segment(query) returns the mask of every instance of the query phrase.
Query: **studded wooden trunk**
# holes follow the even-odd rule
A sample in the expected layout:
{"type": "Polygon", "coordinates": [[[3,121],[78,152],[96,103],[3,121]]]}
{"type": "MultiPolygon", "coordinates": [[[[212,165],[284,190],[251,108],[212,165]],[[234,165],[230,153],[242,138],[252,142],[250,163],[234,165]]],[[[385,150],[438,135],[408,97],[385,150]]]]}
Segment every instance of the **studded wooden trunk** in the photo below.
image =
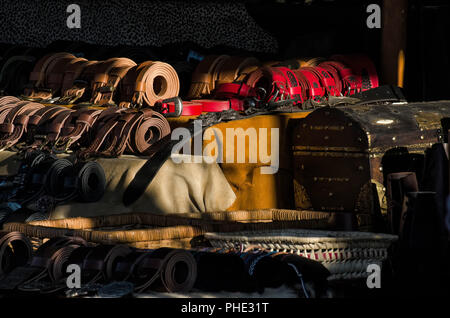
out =
{"type": "Polygon", "coordinates": [[[326,107],[317,109],[300,122],[294,131],[293,145],[295,168],[294,184],[296,208],[301,209],[311,209],[319,211],[351,212],[358,215],[360,222],[362,216],[370,216],[384,214],[386,207],[384,191],[386,175],[391,172],[414,171],[420,180],[422,173],[425,149],[439,140],[442,119],[450,117],[450,101],[437,102],[381,105],[364,106],[326,107]]]}

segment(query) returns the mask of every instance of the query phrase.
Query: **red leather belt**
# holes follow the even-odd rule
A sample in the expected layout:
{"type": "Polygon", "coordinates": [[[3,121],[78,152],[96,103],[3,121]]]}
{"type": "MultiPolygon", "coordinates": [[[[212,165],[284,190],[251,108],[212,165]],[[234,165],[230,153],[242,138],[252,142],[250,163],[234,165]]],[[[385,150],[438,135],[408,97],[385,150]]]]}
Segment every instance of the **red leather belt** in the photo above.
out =
{"type": "Polygon", "coordinates": [[[358,91],[364,91],[373,88],[378,87],[379,83],[377,74],[375,66],[371,60],[367,56],[363,55],[335,55],[331,57],[332,60],[339,61],[348,66],[349,66],[358,79],[358,91]]]}
{"type": "Polygon", "coordinates": [[[203,110],[202,104],[200,102],[184,101],[177,97],[177,98],[168,99],[156,102],[154,109],[162,114],[166,117],[193,116],[197,116],[201,114],[203,110]]]}
{"type": "Polygon", "coordinates": [[[233,98],[232,99],[226,100],[210,100],[206,99],[196,100],[192,100],[192,102],[199,103],[201,103],[203,112],[220,112],[225,110],[234,109],[238,111],[244,110],[243,106],[243,102],[244,101],[233,98]]]}
{"type": "Polygon", "coordinates": [[[248,85],[244,83],[225,83],[227,84],[222,84],[218,85],[218,86],[214,92],[214,98],[221,99],[241,98],[254,97],[255,95],[253,88],[248,85]]]}
{"type": "Polygon", "coordinates": [[[304,67],[294,71],[300,78],[302,74],[306,80],[304,84],[306,84],[306,88],[308,99],[311,99],[315,101],[320,101],[320,97],[325,96],[326,91],[324,87],[322,87],[321,80],[319,74],[313,68],[309,67],[304,67]]]}
{"type": "Polygon", "coordinates": [[[341,79],[343,94],[345,96],[351,95],[357,93],[359,88],[361,84],[360,78],[357,77],[349,67],[342,63],[337,61],[328,61],[320,64],[321,67],[333,67],[339,74],[340,79],[341,79]]]}
{"type": "Polygon", "coordinates": [[[302,89],[295,74],[290,69],[283,67],[263,67],[249,74],[246,84],[253,88],[258,99],[264,102],[273,102],[291,99],[294,99],[294,104],[299,104],[303,102],[302,89]]]}

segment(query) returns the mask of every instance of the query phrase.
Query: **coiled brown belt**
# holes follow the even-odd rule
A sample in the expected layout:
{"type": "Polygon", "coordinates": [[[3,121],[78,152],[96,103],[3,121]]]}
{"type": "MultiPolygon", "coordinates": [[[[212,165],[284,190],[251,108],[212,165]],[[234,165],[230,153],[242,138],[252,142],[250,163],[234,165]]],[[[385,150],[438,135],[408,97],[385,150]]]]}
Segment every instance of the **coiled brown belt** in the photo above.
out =
{"type": "Polygon", "coordinates": [[[36,290],[36,283],[38,282],[49,274],[49,269],[52,269],[56,259],[61,259],[60,255],[61,251],[60,250],[65,247],[71,245],[86,245],[86,242],[80,238],[60,237],[58,238],[51,239],[39,247],[32,259],[26,266],[20,266],[13,269],[10,273],[0,280],[0,290],[12,290],[17,288],[25,291],[36,290]]]}
{"type": "Polygon", "coordinates": [[[147,252],[134,252],[119,262],[115,268],[114,278],[130,281],[135,285],[135,292],[143,292],[153,285],[158,284],[167,292],[187,292],[191,290],[195,283],[197,275],[197,265],[193,256],[187,251],[179,249],[163,248],[147,252]]]}
{"type": "Polygon", "coordinates": [[[179,80],[177,73],[171,65],[161,62],[147,61],[131,68],[123,80],[120,93],[120,98],[122,101],[119,106],[126,107],[142,107],[144,103],[148,106],[154,106],[158,100],[170,98],[178,96],[180,87],[179,80]]]}
{"type": "Polygon", "coordinates": [[[38,61],[30,75],[29,87],[25,89],[23,97],[29,100],[52,102],[57,101],[61,104],[73,104],[78,100],[99,106],[112,104],[116,102],[124,107],[130,107],[153,106],[156,101],[177,96],[179,92],[179,78],[173,67],[166,63],[155,61],[147,61],[138,65],[129,58],[117,57],[102,61],[89,61],[83,58],[77,58],[69,53],[56,53],[46,55],[38,61]]]}
{"type": "Polygon", "coordinates": [[[39,150],[44,149],[56,153],[65,152],[72,146],[79,151],[78,154],[81,159],[96,156],[118,157],[126,151],[136,154],[150,155],[155,152],[154,145],[160,140],[170,134],[170,125],[162,114],[150,109],[138,110],[114,107],[103,109],[77,108],[70,109],[62,106],[45,106],[36,102],[22,101],[16,98],[4,97],[0,99],[0,149],[5,149],[13,146],[23,140],[27,145],[24,149],[35,149],[39,150]]]}
{"type": "Polygon", "coordinates": [[[28,263],[31,258],[32,254],[32,248],[30,240],[26,236],[19,232],[6,232],[0,231],[0,278],[9,273],[13,268],[18,266],[22,266],[28,263]]]}

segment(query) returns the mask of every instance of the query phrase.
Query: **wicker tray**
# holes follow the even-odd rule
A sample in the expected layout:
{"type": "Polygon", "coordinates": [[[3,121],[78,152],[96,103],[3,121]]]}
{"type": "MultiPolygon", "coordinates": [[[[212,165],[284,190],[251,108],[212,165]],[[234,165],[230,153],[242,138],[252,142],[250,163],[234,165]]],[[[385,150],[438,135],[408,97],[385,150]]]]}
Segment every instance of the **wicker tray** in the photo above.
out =
{"type": "Polygon", "coordinates": [[[240,247],[257,246],[272,251],[281,251],[294,253],[321,262],[331,273],[330,280],[363,278],[368,276],[367,267],[370,263],[382,266],[383,261],[388,258],[388,248],[397,240],[397,236],[386,234],[379,234],[364,232],[329,231],[296,229],[280,230],[259,231],[253,232],[247,231],[232,233],[206,233],[205,238],[215,247],[236,248],[240,247]]]}
{"type": "Polygon", "coordinates": [[[204,233],[211,232],[257,231],[275,229],[298,228],[308,228],[319,229],[330,228],[329,220],[331,213],[305,211],[271,209],[267,210],[220,212],[193,214],[157,215],[146,213],[139,213],[92,217],[82,217],[41,221],[34,221],[27,223],[7,223],[2,227],[7,231],[19,231],[34,239],[44,239],[62,236],[79,236],[89,242],[111,244],[125,243],[138,248],[153,248],[164,247],[187,248],[201,244],[201,238],[204,233]]]}

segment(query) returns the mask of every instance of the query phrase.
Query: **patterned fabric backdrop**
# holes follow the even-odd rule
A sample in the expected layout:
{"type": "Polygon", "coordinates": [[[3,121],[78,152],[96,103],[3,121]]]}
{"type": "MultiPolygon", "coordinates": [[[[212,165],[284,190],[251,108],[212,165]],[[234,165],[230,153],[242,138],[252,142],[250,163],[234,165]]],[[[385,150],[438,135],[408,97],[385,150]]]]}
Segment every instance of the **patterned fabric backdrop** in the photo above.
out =
{"type": "Polygon", "coordinates": [[[43,47],[56,40],[81,41],[103,45],[123,45],[160,46],[173,43],[192,42],[206,48],[217,46],[227,46],[238,49],[257,52],[274,53],[278,50],[276,40],[256,24],[253,18],[248,14],[243,1],[172,1],[126,0],[0,0],[0,42],[39,47],[43,47]],[[81,9],[81,29],[68,29],[66,22],[70,14],[65,11],[70,4],[78,4],[81,9]]]}

